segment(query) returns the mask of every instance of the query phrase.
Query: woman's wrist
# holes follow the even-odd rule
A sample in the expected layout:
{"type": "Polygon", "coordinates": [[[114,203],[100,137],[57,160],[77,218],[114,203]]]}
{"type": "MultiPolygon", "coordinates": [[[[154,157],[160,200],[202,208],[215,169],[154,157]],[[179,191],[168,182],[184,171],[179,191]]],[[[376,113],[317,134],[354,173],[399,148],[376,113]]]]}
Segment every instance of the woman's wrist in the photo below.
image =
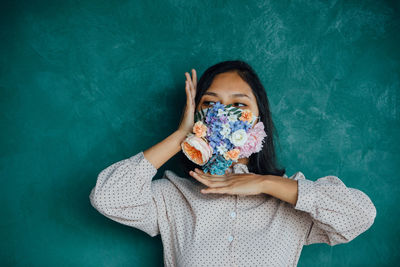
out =
{"type": "Polygon", "coordinates": [[[177,137],[180,142],[183,142],[185,139],[188,133],[189,132],[179,129],[177,129],[173,134],[177,137]]]}
{"type": "Polygon", "coordinates": [[[173,135],[179,145],[179,147],[181,143],[185,140],[187,133],[181,130],[177,130],[171,135],[173,135]]]}

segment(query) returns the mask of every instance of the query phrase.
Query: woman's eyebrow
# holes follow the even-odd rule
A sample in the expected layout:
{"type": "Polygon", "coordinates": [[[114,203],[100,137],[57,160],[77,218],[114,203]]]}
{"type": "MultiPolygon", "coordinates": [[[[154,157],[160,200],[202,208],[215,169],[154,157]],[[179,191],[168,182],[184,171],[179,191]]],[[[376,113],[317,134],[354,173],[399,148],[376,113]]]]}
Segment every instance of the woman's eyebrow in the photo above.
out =
{"type": "MultiPolygon", "coordinates": [[[[250,99],[251,98],[247,95],[242,93],[237,93],[229,95],[232,97],[246,97],[250,99]]],[[[218,94],[214,92],[205,92],[204,95],[208,95],[217,96],[218,98],[218,94]]]]}

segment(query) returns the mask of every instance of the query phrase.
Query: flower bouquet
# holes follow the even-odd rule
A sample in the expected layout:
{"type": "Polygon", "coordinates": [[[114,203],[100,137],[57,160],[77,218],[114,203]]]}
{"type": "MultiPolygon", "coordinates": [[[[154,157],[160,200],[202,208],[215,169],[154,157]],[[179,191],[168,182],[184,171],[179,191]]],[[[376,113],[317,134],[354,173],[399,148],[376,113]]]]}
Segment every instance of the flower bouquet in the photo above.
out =
{"type": "Polygon", "coordinates": [[[239,158],[243,158],[248,157],[252,154],[261,151],[264,141],[264,139],[267,135],[264,130],[264,125],[261,121],[254,125],[256,118],[249,109],[240,109],[229,105],[225,105],[217,102],[209,108],[200,110],[195,113],[195,122],[192,133],[188,133],[185,140],[181,144],[183,153],[193,162],[201,166],[204,172],[214,175],[221,175],[225,174],[225,170],[231,166],[233,162],[237,162],[239,158]]]}

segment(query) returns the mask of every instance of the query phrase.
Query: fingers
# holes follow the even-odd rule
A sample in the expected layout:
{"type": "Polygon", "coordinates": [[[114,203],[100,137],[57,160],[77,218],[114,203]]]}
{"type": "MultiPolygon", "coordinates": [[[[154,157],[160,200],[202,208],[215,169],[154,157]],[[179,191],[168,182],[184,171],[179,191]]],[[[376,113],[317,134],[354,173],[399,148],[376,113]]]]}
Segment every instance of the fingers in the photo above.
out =
{"type": "Polygon", "coordinates": [[[202,175],[192,171],[188,172],[197,180],[203,184],[211,188],[220,187],[225,187],[230,185],[230,181],[226,180],[215,181],[205,177],[202,175]]]}
{"type": "Polygon", "coordinates": [[[201,170],[197,168],[195,168],[195,173],[199,174],[200,176],[212,181],[224,181],[228,179],[229,177],[225,175],[213,175],[206,173],[205,173],[201,170]]]}
{"type": "Polygon", "coordinates": [[[195,70],[196,69],[192,69],[193,83],[195,91],[197,90],[197,74],[195,70]]]}
{"type": "Polygon", "coordinates": [[[197,81],[197,76],[194,70],[195,69],[192,69],[193,79],[193,81],[191,78],[189,73],[187,72],[185,72],[185,75],[188,81],[190,86],[190,91],[191,89],[193,99],[194,99],[196,91],[197,81]]]}
{"type": "Polygon", "coordinates": [[[210,187],[221,187],[225,186],[230,185],[232,181],[230,175],[226,176],[227,175],[213,175],[207,174],[200,170],[196,168],[195,167],[195,171],[190,171],[189,174],[202,183],[210,187]]]}
{"type": "Polygon", "coordinates": [[[189,83],[186,79],[185,84],[185,89],[187,97],[187,99],[186,103],[189,108],[192,103],[192,96],[191,91],[189,87],[189,83]]]}
{"type": "Polygon", "coordinates": [[[185,77],[186,75],[187,80],[189,83],[191,90],[194,85],[193,84],[193,82],[191,78],[189,73],[187,72],[185,72],[185,77]]]}

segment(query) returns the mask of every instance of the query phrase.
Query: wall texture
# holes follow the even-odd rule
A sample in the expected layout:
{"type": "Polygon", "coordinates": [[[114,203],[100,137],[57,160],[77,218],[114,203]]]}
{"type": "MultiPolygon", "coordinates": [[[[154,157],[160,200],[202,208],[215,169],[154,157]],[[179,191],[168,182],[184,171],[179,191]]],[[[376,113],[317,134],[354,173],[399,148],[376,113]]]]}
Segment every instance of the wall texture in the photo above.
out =
{"type": "MultiPolygon", "coordinates": [[[[231,59],[243,59],[254,67],[266,88],[279,136],[279,159],[289,175],[301,170],[311,181],[326,175],[336,175],[349,186],[357,188],[368,194],[377,207],[377,217],[372,227],[350,243],[331,247],[322,243],[304,247],[298,266],[362,266],[395,265],[399,259],[398,251],[400,236],[399,218],[400,184],[398,174],[400,170],[400,41],[399,3],[394,1],[179,1],[105,1],[42,1],[2,1],[0,8],[0,167],[1,234],[0,266],[161,266],[163,262],[161,236],[151,238],[139,230],[118,224],[104,217],[91,207],[88,196],[100,171],[109,165],[144,150],[165,138],[176,129],[185,100],[184,73],[194,67],[200,76],[206,68],[220,61],[231,59]]],[[[166,169],[178,170],[177,159],[173,158],[160,169],[155,178],[160,178],[166,169]]]]}

